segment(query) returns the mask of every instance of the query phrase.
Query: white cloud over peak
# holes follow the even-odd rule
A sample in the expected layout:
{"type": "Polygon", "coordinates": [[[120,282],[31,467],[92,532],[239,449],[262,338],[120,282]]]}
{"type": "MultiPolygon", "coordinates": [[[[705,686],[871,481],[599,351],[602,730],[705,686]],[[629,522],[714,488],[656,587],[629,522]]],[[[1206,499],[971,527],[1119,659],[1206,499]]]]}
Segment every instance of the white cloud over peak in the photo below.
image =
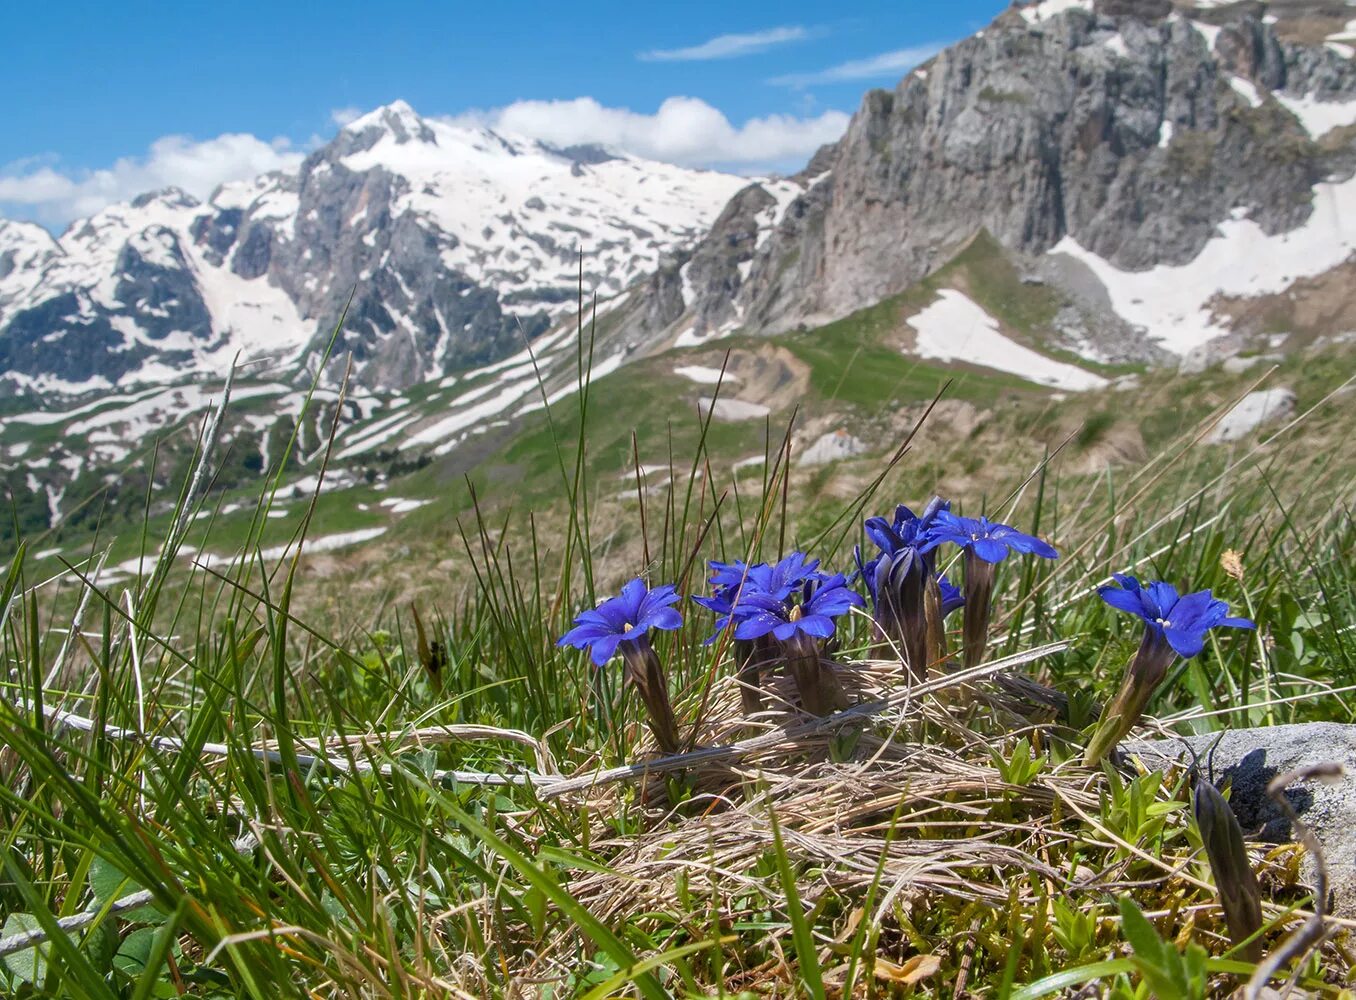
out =
{"type": "Polygon", "coordinates": [[[818,71],[788,74],[772,78],[768,82],[777,85],[796,87],[890,77],[899,77],[942,51],[948,43],[937,42],[899,49],[856,60],[849,61],[818,71]]]}
{"type": "Polygon", "coordinates": [[[109,167],[91,170],[66,170],[57,165],[20,162],[0,170],[0,205],[17,205],[44,223],[59,224],[93,213],[114,202],[127,200],[145,192],[175,186],[199,198],[206,198],[220,183],[251,178],[265,172],[296,167],[304,156],[285,138],[270,142],[246,133],[227,133],[201,142],[182,135],[165,136],[152,143],[144,156],[120,158],[109,167]]]}
{"type": "Polygon", "coordinates": [[[695,46],[672,49],[657,49],[639,53],[638,58],[645,61],[696,61],[729,58],[763,52],[775,46],[803,40],[812,36],[813,32],[801,26],[782,26],[749,33],[734,33],[717,36],[695,46]]]}
{"type": "Polygon", "coordinates": [[[351,123],[356,120],[364,114],[363,110],[355,106],[347,106],[333,109],[330,113],[330,118],[333,123],[341,128],[351,123]]]}
{"type": "Polygon", "coordinates": [[[811,117],[776,114],[748,120],[736,126],[722,112],[698,98],[677,96],[666,99],[652,115],[603,105],[593,98],[545,101],[522,101],[487,112],[473,112],[448,119],[458,123],[484,125],[562,146],[583,143],[600,143],[646,158],[688,166],[781,169],[800,166],[820,145],[837,140],[845,130],[850,116],[836,109],[811,117]]]}

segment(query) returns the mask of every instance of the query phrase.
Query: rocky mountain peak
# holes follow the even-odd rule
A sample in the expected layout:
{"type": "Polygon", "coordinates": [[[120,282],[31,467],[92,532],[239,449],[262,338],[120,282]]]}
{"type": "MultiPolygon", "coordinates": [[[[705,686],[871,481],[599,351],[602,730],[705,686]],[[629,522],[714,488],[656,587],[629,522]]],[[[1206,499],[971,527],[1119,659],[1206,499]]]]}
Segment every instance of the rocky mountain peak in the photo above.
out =
{"type": "Polygon", "coordinates": [[[400,145],[415,143],[437,145],[437,138],[429,124],[405,100],[397,100],[362,116],[343,126],[331,146],[341,157],[369,150],[384,140],[400,145]]]}
{"type": "Polygon", "coordinates": [[[161,189],[144,193],[134,198],[130,203],[131,207],[140,209],[157,203],[171,209],[190,209],[195,208],[201,203],[196,198],[176,186],[168,186],[161,189]]]}

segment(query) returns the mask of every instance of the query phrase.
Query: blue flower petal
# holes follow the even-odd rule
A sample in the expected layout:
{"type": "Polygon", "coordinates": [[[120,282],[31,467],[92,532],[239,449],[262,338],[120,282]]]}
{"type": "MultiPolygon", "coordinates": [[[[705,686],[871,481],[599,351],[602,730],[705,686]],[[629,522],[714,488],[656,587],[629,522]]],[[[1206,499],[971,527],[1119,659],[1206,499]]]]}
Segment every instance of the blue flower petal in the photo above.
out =
{"type": "Polygon", "coordinates": [[[569,631],[557,641],[557,646],[569,645],[575,648],[583,648],[590,643],[615,632],[609,626],[592,623],[585,623],[569,631]]]}
{"type": "Polygon", "coordinates": [[[1177,589],[1171,584],[1161,581],[1157,581],[1148,585],[1145,589],[1146,601],[1146,611],[1150,612],[1153,617],[1170,618],[1179,598],[1177,589]]]}
{"type": "Polygon", "coordinates": [[[1006,559],[1009,553],[1009,548],[1005,543],[989,538],[980,538],[972,542],[969,547],[976,557],[986,562],[993,563],[999,563],[1006,559]]]}
{"type": "Polygon", "coordinates": [[[657,610],[643,619],[642,624],[649,628],[664,630],[674,630],[680,628],[682,624],[682,617],[678,611],[668,606],[657,610]]]}
{"type": "Polygon", "coordinates": [[[740,618],[736,626],[735,635],[736,639],[755,639],[766,635],[785,622],[783,618],[766,612],[758,612],[740,618]]]}
{"type": "Polygon", "coordinates": [[[591,659],[595,666],[601,667],[613,658],[622,639],[620,633],[601,637],[591,645],[591,659]]]}
{"type": "Polygon", "coordinates": [[[1139,594],[1128,590],[1109,586],[1098,588],[1097,592],[1103,601],[1114,608],[1141,617],[1145,617],[1139,594]]]}
{"type": "Polygon", "coordinates": [[[640,617],[640,608],[649,591],[643,580],[638,577],[624,584],[617,598],[627,612],[627,621],[634,622],[640,617]]]}
{"type": "Polygon", "coordinates": [[[1172,626],[1163,629],[1164,634],[1170,646],[1181,656],[1185,658],[1191,658],[1197,655],[1204,649],[1204,632],[1172,626]]]}
{"type": "Polygon", "coordinates": [[[832,636],[835,630],[834,620],[826,615],[810,614],[803,617],[793,624],[798,626],[800,631],[806,634],[822,638],[826,638],[832,636]]]}
{"type": "Polygon", "coordinates": [[[772,633],[778,640],[785,641],[791,639],[799,629],[800,622],[794,622],[786,621],[778,623],[773,629],[772,633]]]}

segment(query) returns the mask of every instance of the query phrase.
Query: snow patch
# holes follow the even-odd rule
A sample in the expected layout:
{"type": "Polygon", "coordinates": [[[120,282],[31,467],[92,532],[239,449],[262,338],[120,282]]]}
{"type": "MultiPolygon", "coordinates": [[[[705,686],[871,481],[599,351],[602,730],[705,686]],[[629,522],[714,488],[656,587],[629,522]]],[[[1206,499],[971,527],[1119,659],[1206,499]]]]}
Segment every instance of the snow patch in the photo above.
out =
{"type": "Polygon", "coordinates": [[[1047,386],[1078,391],[1106,386],[1106,379],[1078,367],[1053,360],[1001,334],[997,321],[964,294],[953,289],[943,289],[938,294],[938,299],[907,321],[917,332],[915,351],[921,357],[950,361],[962,361],[1010,373],[1047,386]]]}
{"type": "Polygon", "coordinates": [[[379,502],[379,506],[388,509],[391,514],[403,514],[431,504],[433,500],[421,499],[410,499],[394,497],[386,497],[379,502]]]}
{"type": "Polygon", "coordinates": [[[739,382],[738,377],[726,372],[722,380],[722,369],[696,365],[688,365],[674,368],[673,373],[700,384],[715,384],[719,383],[732,384],[739,382]]]}
{"type": "Polygon", "coordinates": [[[1022,17],[1030,24],[1037,24],[1068,11],[1077,10],[1092,11],[1093,7],[1091,0],[1040,0],[1042,1],[1021,9],[1022,17]]]}
{"type": "Polygon", "coordinates": [[[769,407],[763,404],[739,399],[719,398],[713,401],[709,398],[702,398],[699,402],[699,410],[705,417],[709,412],[715,419],[732,422],[763,418],[769,415],[771,411],[769,407]]]}
{"type": "Polygon", "coordinates": [[[1318,101],[1312,93],[1297,99],[1277,92],[1276,99],[1298,119],[1301,125],[1312,138],[1319,139],[1334,129],[1356,124],[1356,99],[1345,101],[1318,101]]]}
{"type": "Polygon", "coordinates": [[[1268,236],[1254,220],[1233,217],[1219,224],[1217,233],[1192,262],[1182,265],[1160,265],[1145,271],[1123,271],[1080,245],[1073,236],[1066,236],[1049,252],[1067,254],[1089,266],[1105,287],[1117,314],[1146,333],[1166,349],[1181,355],[1229,331],[1216,320],[1208,304],[1216,296],[1253,297],[1279,293],[1298,279],[1317,276],[1344,262],[1356,248],[1356,179],[1315,185],[1312,214],[1303,225],[1284,233],[1268,236]]]}
{"type": "Polygon", "coordinates": [[[1232,88],[1247,100],[1251,107],[1257,108],[1262,105],[1263,99],[1254,83],[1238,76],[1231,76],[1229,81],[1232,88]]]}

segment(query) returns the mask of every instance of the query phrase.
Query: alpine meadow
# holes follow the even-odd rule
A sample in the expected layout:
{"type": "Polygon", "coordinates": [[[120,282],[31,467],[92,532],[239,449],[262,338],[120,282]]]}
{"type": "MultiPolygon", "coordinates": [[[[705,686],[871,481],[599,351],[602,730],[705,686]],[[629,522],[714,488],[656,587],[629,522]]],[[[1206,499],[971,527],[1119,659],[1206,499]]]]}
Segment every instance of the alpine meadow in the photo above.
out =
{"type": "Polygon", "coordinates": [[[19,116],[0,182],[0,995],[18,998],[553,998],[1356,999],[1356,4],[1337,0],[965,0],[895,8],[865,0],[831,12],[794,0],[783,6],[468,10],[434,61],[446,11],[335,7],[372,46],[365,65],[337,66],[328,27],[291,38],[294,10],[251,9],[270,33],[199,51],[200,10],[158,28],[132,10],[91,14],[64,54],[44,11],[15,12],[15,30],[47,47],[50,114],[19,116]],[[114,91],[125,59],[149,60],[127,116],[216,121],[210,66],[261,58],[283,39],[296,50],[224,99],[282,137],[164,135],[144,155],[102,153],[103,130],[44,153],[113,98],[57,79],[84,51],[101,52],[114,91]],[[394,85],[410,97],[341,108],[312,130],[302,100],[347,102],[394,85]],[[205,77],[156,82],[196,51],[205,77]]]}

